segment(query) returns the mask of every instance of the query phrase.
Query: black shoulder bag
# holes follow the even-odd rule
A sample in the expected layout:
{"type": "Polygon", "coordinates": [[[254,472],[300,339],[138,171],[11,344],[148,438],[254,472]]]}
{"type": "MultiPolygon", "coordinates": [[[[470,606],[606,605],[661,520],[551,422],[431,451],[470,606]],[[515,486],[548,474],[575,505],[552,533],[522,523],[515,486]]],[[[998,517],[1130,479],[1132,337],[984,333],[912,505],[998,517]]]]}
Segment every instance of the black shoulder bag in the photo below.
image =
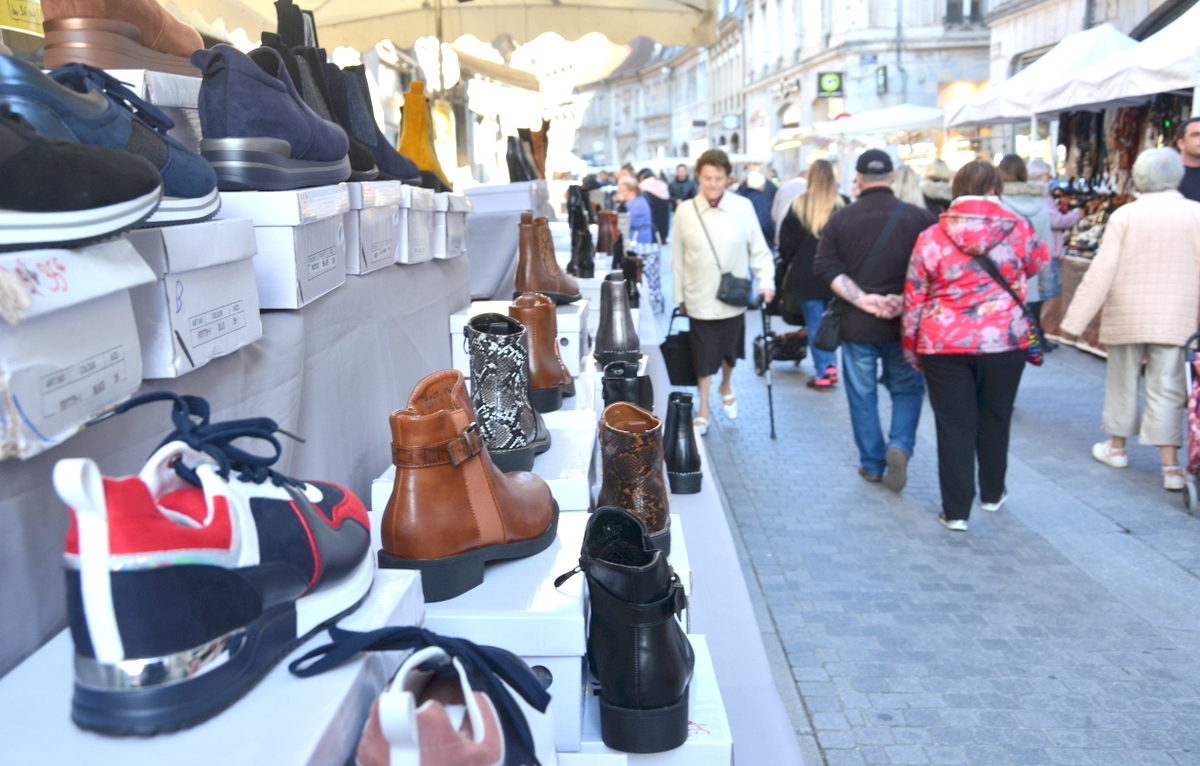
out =
{"type": "MultiPolygon", "coordinates": [[[[812,339],[812,345],[819,350],[834,352],[841,342],[840,329],[841,309],[844,301],[835,296],[830,302],[812,339]]],[[[890,215],[882,231],[858,270],[860,274],[875,257],[890,238],[902,215],[904,203],[899,202],[890,215]]]]}
{"type": "Polygon", "coordinates": [[[986,255],[976,256],[966,253],[971,257],[987,272],[989,276],[1007,292],[1021,310],[1028,324],[1028,335],[1027,362],[1034,366],[1042,366],[1044,362],[1044,356],[1037,330],[1038,324],[1026,304],[1017,294],[1013,288],[1000,274],[997,267],[986,255]]]}
{"type": "Polygon", "coordinates": [[[720,281],[716,296],[718,300],[729,305],[744,309],[750,304],[752,296],[752,281],[747,277],[739,277],[727,271],[721,271],[721,265],[711,238],[703,221],[700,208],[694,196],[693,199],[696,213],[709,244],[720,274],[720,281]]]}

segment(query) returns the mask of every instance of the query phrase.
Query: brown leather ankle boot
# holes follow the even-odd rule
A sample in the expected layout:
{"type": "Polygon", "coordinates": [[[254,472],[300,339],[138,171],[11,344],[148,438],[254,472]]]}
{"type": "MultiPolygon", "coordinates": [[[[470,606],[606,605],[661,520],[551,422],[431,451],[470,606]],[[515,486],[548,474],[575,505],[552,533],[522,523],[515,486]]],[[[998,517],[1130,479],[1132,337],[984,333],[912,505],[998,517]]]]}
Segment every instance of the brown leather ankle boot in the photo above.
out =
{"type": "Polygon", "coordinates": [[[420,570],[427,603],[453,598],[483,582],[485,562],[526,557],[547,548],[556,537],[558,508],[544,479],[527,472],[501,473],[492,462],[476,426],[476,417],[462,374],[454,369],[431,374],[416,384],[406,408],[390,415],[395,483],[382,520],[382,548],[378,557],[380,567],[420,570]]]}
{"type": "Polygon", "coordinates": [[[563,397],[574,395],[574,380],[561,359],[557,339],[557,315],[555,305],[550,299],[538,293],[524,293],[515,299],[508,309],[508,315],[525,326],[529,352],[530,371],[529,380],[529,401],[538,412],[553,412],[561,407],[563,397]]]}
{"type": "Polygon", "coordinates": [[[558,304],[573,303],[582,297],[577,283],[572,277],[562,272],[554,258],[552,242],[547,253],[531,212],[521,213],[519,228],[519,244],[514,297],[526,292],[536,292],[544,294],[558,304]]]}
{"type": "Polygon", "coordinates": [[[595,249],[596,253],[611,254],[615,237],[617,215],[615,211],[603,210],[598,213],[597,218],[598,230],[597,243],[595,249]]]}
{"type": "Polygon", "coordinates": [[[654,547],[670,555],[670,523],[668,494],[664,480],[663,447],[663,428],[660,420],[646,410],[626,402],[618,402],[605,408],[599,424],[599,433],[602,456],[602,483],[596,506],[616,506],[627,510],[642,519],[654,547]]]}
{"type": "Polygon", "coordinates": [[[102,68],[144,68],[198,77],[200,73],[189,61],[190,54],[205,46],[198,32],[177,19],[155,0],[42,0],[45,36],[44,65],[48,69],[75,62],[102,68]]]}

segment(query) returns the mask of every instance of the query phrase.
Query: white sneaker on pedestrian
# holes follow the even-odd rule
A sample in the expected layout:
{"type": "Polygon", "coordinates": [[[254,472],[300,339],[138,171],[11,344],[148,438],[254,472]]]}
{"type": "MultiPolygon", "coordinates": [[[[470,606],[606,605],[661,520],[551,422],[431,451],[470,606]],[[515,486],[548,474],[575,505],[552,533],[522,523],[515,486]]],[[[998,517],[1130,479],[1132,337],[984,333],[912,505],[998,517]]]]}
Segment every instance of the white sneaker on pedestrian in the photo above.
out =
{"type": "Polygon", "coordinates": [[[1092,456],[1096,460],[1112,467],[1122,469],[1128,467],[1128,457],[1124,448],[1116,448],[1112,445],[1110,439],[1094,444],[1092,448],[1092,456]]]}
{"type": "Polygon", "coordinates": [[[697,435],[702,437],[707,435],[709,424],[708,418],[700,416],[694,417],[693,424],[694,428],[697,435]]]}
{"type": "Polygon", "coordinates": [[[734,421],[738,416],[738,403],[735,395],[731,390],[731,393],[722,396],[722,407],[724,415],[729,419],[734,421]]]}
{"type": "Polygon", "coordinates": [[[1007,491],[1005,490],[997,501],[992,503],[981,502],[980,506],[982,510],[990,512],[996,512],[1003,506],[1007,498],[1007,491]]]}
{"type": "Polygon", "coordinates": [[[1171,466],[1162,466],[1163,488],[1169,491],[1182,491],[1185,487],[1186,480],[1181,467],[1176,464],[1171,466]]]}
{"type": "Polygon", "coordinates": [[[947,519],[943,513],[937,518],[941,524],[949,530],[954,531],[968,531],[968,524],[966,520],[962,519],[947,519]]]}

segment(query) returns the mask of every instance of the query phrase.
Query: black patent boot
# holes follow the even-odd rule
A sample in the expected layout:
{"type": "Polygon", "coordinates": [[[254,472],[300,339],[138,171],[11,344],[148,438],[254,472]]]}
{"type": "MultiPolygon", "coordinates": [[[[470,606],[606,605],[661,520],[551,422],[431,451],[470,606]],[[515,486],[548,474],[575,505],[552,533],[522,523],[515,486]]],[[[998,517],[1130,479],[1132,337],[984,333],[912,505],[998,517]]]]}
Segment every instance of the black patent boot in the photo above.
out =
{"type": "Polygon", "coordinates": [[[651,549],[642,520],[622,508],[608,506],[597,509],[588,520],[578,569],[557,578],[556,587],[578,570],[587,577],[590,614],[587,641],[587,656],[590,669],[600,685],[601,738],[607,747],[629,753],[654,753],[674,749],[686,742],[688,730],[688,689],[694,666],[694,653],[677,617],[687,605],[682,585],[661,551],[651,549]]]}
{"type": "Polygon", "coordinates": [[[532,470],[535,455],[546,452],[550,447],[550,433],[540,414],[534,410],[528,398],[529,370],[527,331],[516,319],[497,313],[486,313],[471,318],[466,327],[471,377],[470,386],[480,432],[493,462],[503,472],[532,470]]]}
{"type": "Polygon", "coordinates": [[[625,278],[626,288],[629,299],[630,308],[639,308],[640,304],[640,292],[639,288],[641,273],[641,258],[636,256],[629,256],[624,258],[621,269],[625,278]]]}
{"type": "Polygon", "coordinates": [[[669,397],[664,427],[664,460],[670,489],[673,494],[688,494],[697,493],[701,490],[702,478],[701,461],[693,425],[693,394],[682,392],[672,392],[669,397]]]}
{"type": "Polygon", "coordinates": [[[650,412],[653,408],[653,387],[649,375],[638,375],[638,362],[615,361],[610,363],[604,367],[602,381],[602,393],[605,406],[619,402],[630,402],[650,412]]]}
{"type": "Polygon", "coordinates": [[[626,256],[623,235],[618,234],[614,240],[611,254],[612,260],[611,267],[611,271],[623,271],[626,256]]]}
{"type": "Polygon", "coordinates": [[[601,367],[615,361],[636,362],[640,356],[640,342],[633,322],[625,280],[623,274],[614,272],[607,275],[601,285],[599,325],[596,336],[593,356],[601,367]]]}
{"type": "MultiPolygon", "coordinates": [[[[578,278],[593,278],[595,274],[595,250],[590,230],[585,225],[581,227],[572,226],[572,237],[571,258],[567,266],[567,273],[578,278]]],[[[581,211],[578,216],[583,216],[581,211]]]]}

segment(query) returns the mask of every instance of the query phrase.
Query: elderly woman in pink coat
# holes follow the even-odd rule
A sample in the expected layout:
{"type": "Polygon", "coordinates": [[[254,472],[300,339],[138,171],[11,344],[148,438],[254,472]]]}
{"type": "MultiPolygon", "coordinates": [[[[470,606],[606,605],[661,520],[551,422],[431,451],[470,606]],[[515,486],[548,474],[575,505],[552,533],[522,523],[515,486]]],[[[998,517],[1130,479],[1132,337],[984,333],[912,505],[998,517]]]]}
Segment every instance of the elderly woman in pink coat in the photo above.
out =
{"type": "Polygon", "coordinates": [[[1186,199],[1176,190],[1185,174],[1181,158],[1172,148],[1147,149],[1136,160],[1132,171],[1135,185],[1142,193],[1140,198],[1117,209],[1109,218],[1098,252],[1081,283],[1062,322],[1063,331],[1074,336],[1082,332],[1098,310],[1101,314],[1100,341],[1106,344],[1108,356],[1106,394],[1101,425],[1110,437],[1092,446],[1093,458],[1114,468],[1128,467],[1127,440],[1136,434],[1140,443],[1159,447],[1164,489],[1176,491],[1184,489],[1184,477],[1178,458],[1187,393],[1185,379],[1185,342],[1196,331],[1200,308],[1200,204],[1186,199]],[[1145,409],[1139,424],[1138,380],[1145,362],[1145,409]]]}

